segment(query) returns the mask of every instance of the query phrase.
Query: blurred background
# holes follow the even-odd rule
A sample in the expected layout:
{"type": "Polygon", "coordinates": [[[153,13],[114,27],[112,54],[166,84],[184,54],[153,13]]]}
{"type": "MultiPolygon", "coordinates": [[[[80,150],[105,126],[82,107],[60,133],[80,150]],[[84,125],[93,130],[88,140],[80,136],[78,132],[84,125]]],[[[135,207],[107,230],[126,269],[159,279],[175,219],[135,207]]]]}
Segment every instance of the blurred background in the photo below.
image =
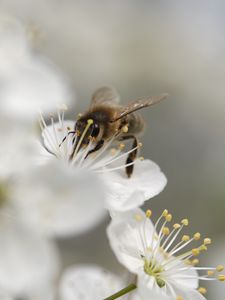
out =
{"type": "MultiPolygon", "coordinates": [[[[164,92],[169,93],[169,99],[154,107],[142,111],[148,125],[142,140],[144,144],[143,155],[158,163],[168,178],[168,185],[162,193],[147,203],[158,215],[162,209],[167,208],[173,212],[174,220],[188,216],[191,224],[190,231],[200,231],[204,234],[211,236],[214,242],[209,252],[205,256],[210,264],[210,251],[214,255],[213,264],[225,263],[225,98],[225,40],[224,36],[225,16],[225,2],[221,0],[175,1],[99,0],[82,1],[74,0],[0,0],[0,11],[15,16],[25,22],[34,50],[50,59],[65,76],[72,89],[77,102],[70,110],[73,117],[87,108],[92,93],[97,87],[107,84],[115,86],[121,95],[121,100],[123,104],[140,96],[158,94],[164,92]]],[[[105,234],[105,228],[107,221],[83,237],[58,241],[59,243],[65,266],[79,262],[96,263],[117,272],[121,270],[109,247],[105,234]]],[[[220,283],[210,284],[208,299],[221,299],[221,291],[218,295],[220,283]],[[215,284],[215,291],[210,287],[215,284]]],[[[224,285],[221,290],[225,292],[224,285]]]]}

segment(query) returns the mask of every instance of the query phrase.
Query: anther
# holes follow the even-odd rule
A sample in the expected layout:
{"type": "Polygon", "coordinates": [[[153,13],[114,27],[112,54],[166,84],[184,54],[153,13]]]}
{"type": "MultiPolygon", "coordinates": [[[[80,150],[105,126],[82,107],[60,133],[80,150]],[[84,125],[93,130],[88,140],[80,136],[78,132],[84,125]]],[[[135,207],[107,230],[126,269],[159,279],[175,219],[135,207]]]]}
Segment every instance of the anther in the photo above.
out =
{"type": "Polygon", "coordinates": [[[118,150],[123,150],[125,148],[125,144],[121,143],[120,143],[118,147],[120,149],[118,150]]]}
{"type": "Polygon", "coordinates": [[[110,153],[111,155],[115,155],[116,154],[116,150],[117,149],[114,148],[110,149],[110,153]]]}
{"type": "Polygon", "coordinates": [[[183,300],[183,297],[178,295],[176,298],[176,300],[183,300]]]}
{"type": "Polygon", "coordinates": [[[138,144],[138,147],[142,147],[143,145],[140,141],[138,144]]]}
{"type": "Polygon", "coordinates": [[[205,295],[207,293],[207,289],[203,287],[199,287],[198,291],[203,295],[205,295]]]}
{"type": "Polygon", "coordinates": [[[195,266],[199,264],[199,259],[193,259],[191,263],[194,267],[195,266]]]}
{"type": "Polygon", "coordinates": [[[184,219],[180,222],[185,226],[188,226],[189,223],[188,219],[184,219]]]}
{"type": "Polygon", "coordinates": [[[169,235],[170,231],[168,227],[164,227],[162,231],[164,235],[167,235],[165,236],[169,235]]]}
{"type": "Polygon", "coordinates": [[[82,116],[82,113],[80,113],[76,116],[79,118],[83,117],[82,116]]]}
{"type": "Polygon", "coordinates": [[[162,214],[163,217],[166,217],[168,215],[168,211],[169,210],[165,209],[162,214]]]}
{"type": "Polygon", "coordinates": [[[145,159],[143,158],[145,157],[141,156],[140,155],[139,160],[143,161],[145,159]]]}
{"type": "Polygon", "coordinates": [[[167,222],[171,222],[172,218],[172,215],[170,214],[168,214],[165,218],[167,222]]]}
{"type": "Polygon", "coordinates": [[[204,245],[208,245],[212,243],[210,242],[212,242],[210,238],[205,238],[204,241],[204,245]]]}
{"type": "Polygon", "coordinates": [[[208,271],[207,272],[208,277],[209,276],[213,276],[215,273],[215,271],[210,270],[208,271]]]}
{"type": "Polygon", "coordinates": [[[217,272],[220,272],[224,270],[224,266],[222,265],[218,265],[216,268],[217,272]]]}
{"type": "Polygon", "coordinates": [[[146,212],[146,217],[149,218],[151,217],[152,213],[152,212],[149,208],[146,212]]]}
{"type": "Polygon", "coordinates": [[[184,242],[186,242],[190,240],[190,236],[186,235],[183,235],[182,240],[184,242]]]}
{"type": "Polygon", "coordinates": [[[68,109],[67,105],[64,103],[61,104],[57,106],[58,109],[63,111],[67,111],[68,109]]]}
{"type": "Polygon", "coordinates": [[[225,281],[225,275],[220,274],[222,275],[218,275],[218,280],[221,281],[225,281]]]}
{"type": "Polygon", "coordinates": [[[93,119],[88,119],[87,122],[88,125],[92,125],[94,123],[93,119]]]}
{"type": "Polygon", "coordinates": [[[175,229],[178,229],[182,226],[180,224],[176,223],[173,225],[174,230],[175,229]]]}
{"type": "Polygon", "coordinates": [[[196,241],[199,240],[201,237],[201,235],[198,231],[197,233],[195,233],[193,237],[195,241],[196,239],[196,241]]]}
{"type": "Polygon", "coordinates": [[[201,251],[207,251],[208,248],[207,248],[205,244],[204,244],[200,246],[199,249],[201,251]]]}
{"type": "Polygon", "coordinates": [[[200,252],[199,248],[195,248],[191,250],[193,256],[197,256],[201,253],[200,252]]]}
{"type": "Polygon", "coordinates": [[[128,131],[129,130],[127,125],[123,126],[122,129],[123,133],[127,133],[128,131]]]}

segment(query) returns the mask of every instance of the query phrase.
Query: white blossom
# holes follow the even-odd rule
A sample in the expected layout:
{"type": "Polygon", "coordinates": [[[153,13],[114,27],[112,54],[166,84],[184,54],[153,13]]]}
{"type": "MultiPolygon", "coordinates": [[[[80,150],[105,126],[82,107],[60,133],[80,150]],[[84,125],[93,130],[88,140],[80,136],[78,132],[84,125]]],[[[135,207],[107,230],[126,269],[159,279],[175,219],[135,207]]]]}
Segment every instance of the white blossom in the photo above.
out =
{"type": "MultiPolygon", "coordinates": [[[[79,149],[80,144],[76,144],[77,135],[74,130],[75,126],[75,121],[64,121],[64,108],[58,114],[58,122],[54,121],[53,116],[51,119],[51,125],[48,126],[41,115],[41,124],[43,140],[43,146],[41,150],[42,153],[41,158],[42,162],[54,158],[64,161],[68,166],[78,170],[87,170],[95,174],[106,186],[106,196],[105,207],[113,211],[125,211],[140,206],[147,200],[155,196],[163,190],[167,182],[165,175],[161,171],[159,167],[153,162],[149,160],[142,160],[138,158],[133,162],[126,164],[126,158],[130,152],[137,150],[141,147],[141,142],[136,147],[129,150],[125,150],[125,145],[116,141],[115,135],[109,140],[105,142],[102,148],[95,152],[90,154],[89,151],[93,149],[96,144],[94,139],[90,139],[87,147],[79,149]],[[126,166],[134,164],[134,171],[130,179],[128,178],[125,171],[126,166]]],[[[92,123],[87,123],[86,131],[90,127],[92,123]]],[[[81,143],[84,136],[82,136],[79,143],[81,143]]]]}
{"type": "Polygon", "coordinates": [[[223,270],[223,266],[219,266],[215,268],[197,267],[198,261],[195,256],[206,250],[211,241],[209,238],[205,238],[201,244],[195,248],[187,249],[183,254],[182,250],[191,244],[191,242],[200,240],[200,233],[196,233],[191,237],[187,235],[179,236],[184,227],[188,225],[188,220],[184,219],[179,223],[174,223],[171,229],[168,226],[172,219],[172,215],[166,210],[164,211],[154,226],[150,219],[151,215],[150,209],[145,214],[139,209],[125,213],[116,215],[113,219],[107,230],[110,243],[113,250],[119,261],[131,272],[137,275],[137,280],[138,292],[142,299],[167,300],[195,300],[206,299],[202,296],[206,291],[204,288],[199,286],[199,280],[213,280],[217,279],[223,281],[225,276],[216,273],[223,270]],[[206,272],[206,274],[198,274],[197,271],[206,272]],[[179,238],[178,242],[175,241],[179,238]]]}
{"type": "Polygon", "coordinates": [[[59,289],[61,300],[98,300],[103,299],[115,293],[119,290],[123,288],[123,280],[118,276],[102,268],[95,265],[78,265],[69,267],[63,274],[60,285],[59,289]]]}
{"type": "Polygon", "coordinates": [[[37,116],[37,112],[40,108],[46,113],[51,112],[55,107],[63,102],[71,103],[71,92],[66,81],[54,65],[45,58],[33,51],[28,39],[27,30],[26,26],[18,20],[10,16],[0,15],[0,61],[1,63],[0,78],[1,89],[0,94],[1,100],[0,113],[24,121],[34,121],[37,116]]]}

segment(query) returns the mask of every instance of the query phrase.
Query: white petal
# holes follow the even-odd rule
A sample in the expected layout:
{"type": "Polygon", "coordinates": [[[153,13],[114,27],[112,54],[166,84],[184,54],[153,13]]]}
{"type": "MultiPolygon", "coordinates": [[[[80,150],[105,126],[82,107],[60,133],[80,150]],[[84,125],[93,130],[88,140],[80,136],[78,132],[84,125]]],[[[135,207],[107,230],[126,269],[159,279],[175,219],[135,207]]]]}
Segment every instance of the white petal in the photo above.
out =
{"type": "Polygon", "coordinates": [[[59,161],[55,160],[28,173],[21,179],[20,185],[17,185],[14,192],[23,218],[30,224],[36,228],[41,230],[46,234],[52,236],[63,236],[79,234],[91,229],[99,223],[105,215],[106,211],[104,207],[104,188],[97,176],[87,171],[76,170],[66,165],[59,161]]]}
{"type": "Polygon", "coordinates": [[[134,171],[131,178],[127,178],[127,177],[124,171],[120,171],[114,172],[108,174],[104,174],[104,179],[108,187],[107,203],[107,207],[112,210],[124,211],[133,209],[143,204],[147,200],[155,196],[161,192],[164,188],[167,182],[165,175],[161,171],[157,164],[149,160],[145,160],[143,161],[137,161],[134,167],[134,171]]]}
{"type": "Polygon", "coordinates": [[[107,229],[107,232],[110,244],[118,260],[130,271],[134,273],[138,274],[143,268],[144,263],[141,255],[145,255],[145,250],[151,243],[153,235],[153,226],[150,220],[146,218],[144,213],[139,209],[124,213],[119,213],[114,216],[110,224],[107,229]]]}
{"type": "Polygon", "coordinates": [[[79,266],[70,267],[63,275],[60,286],[60,294],[62,300],[98,300],[103,299],[117,292],[124,287],[124,285],[121,279],[115,275],[97,266],[93,265],[77,265],[79,266]]]}
{"type": "Polygon", "coordinates": [[[70,153],[68,153],[68,144],[71,140],[71,136],[72,135],[68,136],[68,131],[74,130],[75,122],[76,121],[72,121],[68,120],[67,121],[63,121],[63,123],[59,122],[54,123],[54,125],[50,125],[42,131],[43,143],[46,149],[50,152],[57,155],[58,154],[63,158],[68,159],[70,153]],[[65,137],[66,139],[62,144],[62,142],[65,137]]]}
{"type": "MultiPolygon", "coordinates": [[[[177,272],[175,267],[173,272],[174,273],[169,276],[169,282],[175,286],[180,287],[178,286],[182,286],[188,289],[195,289],[198,287],[199,283],[197,271],[193,269],[189,268],[187,270],[183,271],[180,273],[178,269],[177,272]],[[182,278],[182,276],[192,277],[196,277],[194,278],[182,278]],[[181,276],[178,275],[180,274],[181,276]]],[[[187,265],[183,264],[183,268],[187,268],[187,265]]],[[[182,268],[182,265],[179,265],[179,268],[182,268]]]]}
{"type": "Polygon", "coordinates": [[[0,290],[0,300],[13,300],[13,298],[9,296],[10,295],[2,290],[0,290]]]}
{"type": "Polygon", "coordinates": [[[2,212],[1,216],[0,227],[0,274],[0,286],[15,296],[25,295],[36,289],[40,289],[47,284],[50,284],[55,279],[58,272],[59,263],[58,260],[58,255],[55,246],[52,242],[48,241],[15,219],[14,216],[10,217],[6,216],[2,212]]]}

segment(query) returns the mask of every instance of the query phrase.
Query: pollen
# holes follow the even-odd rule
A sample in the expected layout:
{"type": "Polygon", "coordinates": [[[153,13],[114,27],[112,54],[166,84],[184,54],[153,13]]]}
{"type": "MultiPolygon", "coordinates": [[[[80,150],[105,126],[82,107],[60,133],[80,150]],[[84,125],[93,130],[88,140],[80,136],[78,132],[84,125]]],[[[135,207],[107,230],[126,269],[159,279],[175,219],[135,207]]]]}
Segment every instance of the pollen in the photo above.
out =
{"type": "Polygon", "coordinates": [[[176,223],[173,225],[174,230],[175,229],[178,229],[182,226],[180,224],[176,223]]]}
{"type": "Polygon", "coordinates": [[[204,245],[208,245],[212,243],[211,239],[209,238],[205,238],[204,241],[204,245]]]}
{"type": "Polygon", "coordinates": [[[183,235],[182,240],[184,242],[186,242],[190,240],[190,236],[186,235],[183,235]]]}
{"type": "Polygon", "coordinates": [[[200,254],[200,250],[197,248],[195,248],[191,250],[192,252],[193,257],[194,256],[198,256],[200,254]]]}
{"type": "Polygon", "coordinates": [[[195,241],[196,239],[196,241],[199,240],[201,237],[201,235],[198,231],[197,233],[195,233],[193,237],[195,241]]]}
{"type": "Polygon", "coordinates": [[[88,125],[92,125],[94,123],[93,119],[88,119],[87,123],[88,125]]]}
{"type": "Polygon", "coordinates": [[[207,289],[203,287],[199,287],[198,291],[203,295],[205,295],[207,293],[207,289]]]}
{"type": "Polygon", "coordinates": [[[188,226],[189,224],[189,223],[188,219],[184,219],[180,222],[185,226],[188,226]]]}
{"type": "Polygon", "coordinates": [[[222,282],[224,282],[225,280],[225,275],[221,275],[223,274],[219,275],[218,276],[218,280],[222,282]]]}
{"type": "Polygon", "coordinates": [[[149,208],[146,212],[146,217],[149,218],[151,217],[152,213],[152,212],[149,208]]]}
{"type": "Polygon", "coordinates": [[[127,133],[129,129],[127,125],[126,125],[122,127],[122,131],[123,133],[127,133]]]}
{"type": "Polygon", "coordinates": [[[165,218],[167,222],[171,222],[172,220],[172,215],[170,214],[168,214],[165,218]]]}
{"type": "Polygon", "coordinates": [[[163,230],[163,234],[167,236],[168,235],[170,234],[170,231],[168,227],[164,227],[163,230]]]}
{"type": "Polygon", "coordinates": [[[222,265],[218,265],[216,268],[217,272],[222,272],[224,270],[224,266],[222,265]]]}
{"type": "Polygon", "coordinates": [[[166,217],[168,215],[168,211],[169,210],[165,209],[162,214],[163,217],[166,217]]]}

